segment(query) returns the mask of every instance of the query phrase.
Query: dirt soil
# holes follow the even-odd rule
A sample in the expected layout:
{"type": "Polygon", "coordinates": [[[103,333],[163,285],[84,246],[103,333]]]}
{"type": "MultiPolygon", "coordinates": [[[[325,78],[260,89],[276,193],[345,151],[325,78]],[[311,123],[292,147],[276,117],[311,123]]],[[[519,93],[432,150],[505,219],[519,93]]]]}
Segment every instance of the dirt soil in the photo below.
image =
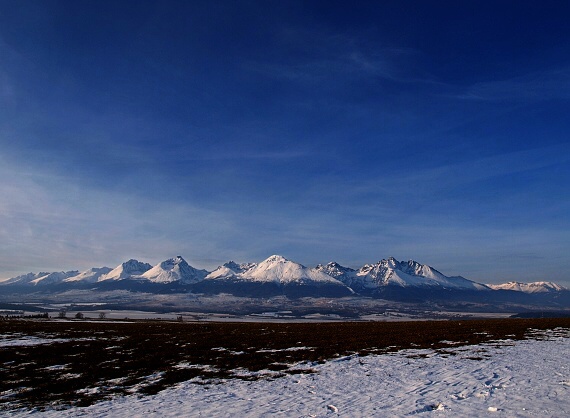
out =
{"type": "Polygon", "coordinates": [[[186,380],[194,379],[197,384],[217,382],[232,378],[248,379],[275,378],[285,374],[313,372],[310,368],[299,366],[353,354],[362,355],[379,354],[409,348],[430,348],[444,353],[447,347],[492,342],[503,344],[508,340],[541,337],[534,331],[570,327],[570,318],[547,318],[541,319],[462,320],[458,321],[294,323],[198,323],[155,321],[134,321],[127,323],[108,321],[67,321],[13,319],[0,321],[0,411],[19,408],[42,409],[89,405],[101,400],[128,394],[149,395],[186,380]]]}

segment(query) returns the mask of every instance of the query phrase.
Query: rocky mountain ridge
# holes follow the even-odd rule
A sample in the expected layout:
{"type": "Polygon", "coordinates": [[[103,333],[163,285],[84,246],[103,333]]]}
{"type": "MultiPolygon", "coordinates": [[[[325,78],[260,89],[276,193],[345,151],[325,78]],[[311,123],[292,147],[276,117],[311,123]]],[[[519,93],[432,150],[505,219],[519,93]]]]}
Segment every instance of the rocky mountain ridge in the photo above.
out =
{"type": "Polygon", "coordinates": [[[112,269],[108,267],[94,268],[81,272],[75,270],[49,273],[29,273],[0,282],[0,286],[47,290],[89,286],[96,290],[100,288],[125,288],[158,290],[165,286],[171,289],[201,293],[229,293],[238,295],[261,296],[280,294],[291,296],[336,297],[354,295],[385,297],[406,294],[415,296],[445,294],[452,292],[471,292],[475,294],[486,294],[500,292],[515,292],[527,294],[552,294],[569,291],[556,283],[543,281],[531,283],[512,282],[496,285],[488,285],[472,281],[460,276],[447,276],[430,266],[413,260],[399,261],[392,257],[354,269],[332,262],[309,268],[279,255],[273,255],[259,263],[237,263],[230,261],[210,272],[192,267],[180,255],[154,265],[131,259],[112,269]]]}

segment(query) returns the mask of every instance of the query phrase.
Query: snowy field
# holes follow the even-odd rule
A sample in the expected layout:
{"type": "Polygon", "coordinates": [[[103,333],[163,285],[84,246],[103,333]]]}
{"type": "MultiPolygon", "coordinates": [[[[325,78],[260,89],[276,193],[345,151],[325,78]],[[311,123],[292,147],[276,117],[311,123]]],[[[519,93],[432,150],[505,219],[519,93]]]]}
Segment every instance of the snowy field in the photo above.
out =
{"type": "MultiPolygon", "coordinates": [[[[307,417],[336,416],[350,417],[367,416],[439,416],[566,417],[570,415],[570,330],[548,331],[546,339],[494,342],[471,346],[457,347],[438,352],[430,350],[407,350],[381,355],[343,357],[320,364],[300,364],[317,372],[254,381],[232,380],[204,383],[197,380],[185,382],[152,396],[140,397],[136,395],[121,397],[95,404],[89,407],[31,413],[35,416],[136,417],[192,416],[217,417],[262,416],[307,417]]],[[[10,416],[30,416],[30,410],[10,411],[10,416]]]]}

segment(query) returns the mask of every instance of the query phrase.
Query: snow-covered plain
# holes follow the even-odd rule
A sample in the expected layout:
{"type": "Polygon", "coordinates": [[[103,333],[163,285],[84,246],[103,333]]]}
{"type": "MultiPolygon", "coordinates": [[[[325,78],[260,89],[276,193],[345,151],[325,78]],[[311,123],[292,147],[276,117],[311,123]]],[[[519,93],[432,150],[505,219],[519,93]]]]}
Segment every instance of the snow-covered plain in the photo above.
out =
{"type": "MultiPolygon", "coordinates": [[[[541,340],[505,341],[474,346],[460,346],[437,353],[431,350],[406,350],[396,353],[362,357],[354,356],[340,358],[321,364],[303,364],[295,367],[312,369],[315,373],[291,375],[278,378],[253,381],[233,380],[197,384],[196,380],[183,383],[152,396],[140,397],[133,395],[99,403],[86,408],[39,412],[36,414],[51,417],[71,416],[116,417],[203,416],[207,417],[268,416],[305,417],[338,416],[350,417],[365,416],[440,416],[567,417],[570,413],[570,330],[559,330],[547,333],[548,338],[541,340]]],[[[11,416],[25,416],[30,411],[12,411],[11,416]]]]}

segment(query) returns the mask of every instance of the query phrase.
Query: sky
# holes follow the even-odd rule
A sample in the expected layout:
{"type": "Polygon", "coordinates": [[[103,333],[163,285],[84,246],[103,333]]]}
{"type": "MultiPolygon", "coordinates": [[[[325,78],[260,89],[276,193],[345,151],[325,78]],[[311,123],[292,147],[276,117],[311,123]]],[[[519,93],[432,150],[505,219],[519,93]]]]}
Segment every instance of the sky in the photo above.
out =
{"type": "Polygon", "coordinates": [[[257,262],[277,253],[308,266],[334,261],[354,268],[392,256],[426,263],[445,273],[483,282],[552,280],[570,287],[570,4],[565,1],[391,1],[108,1],[0,0],[0,278],[30,272],[113,267],[131,258],[154,264],[180,254],[194,267],[212,269],[226,261],[257,262]]]}

